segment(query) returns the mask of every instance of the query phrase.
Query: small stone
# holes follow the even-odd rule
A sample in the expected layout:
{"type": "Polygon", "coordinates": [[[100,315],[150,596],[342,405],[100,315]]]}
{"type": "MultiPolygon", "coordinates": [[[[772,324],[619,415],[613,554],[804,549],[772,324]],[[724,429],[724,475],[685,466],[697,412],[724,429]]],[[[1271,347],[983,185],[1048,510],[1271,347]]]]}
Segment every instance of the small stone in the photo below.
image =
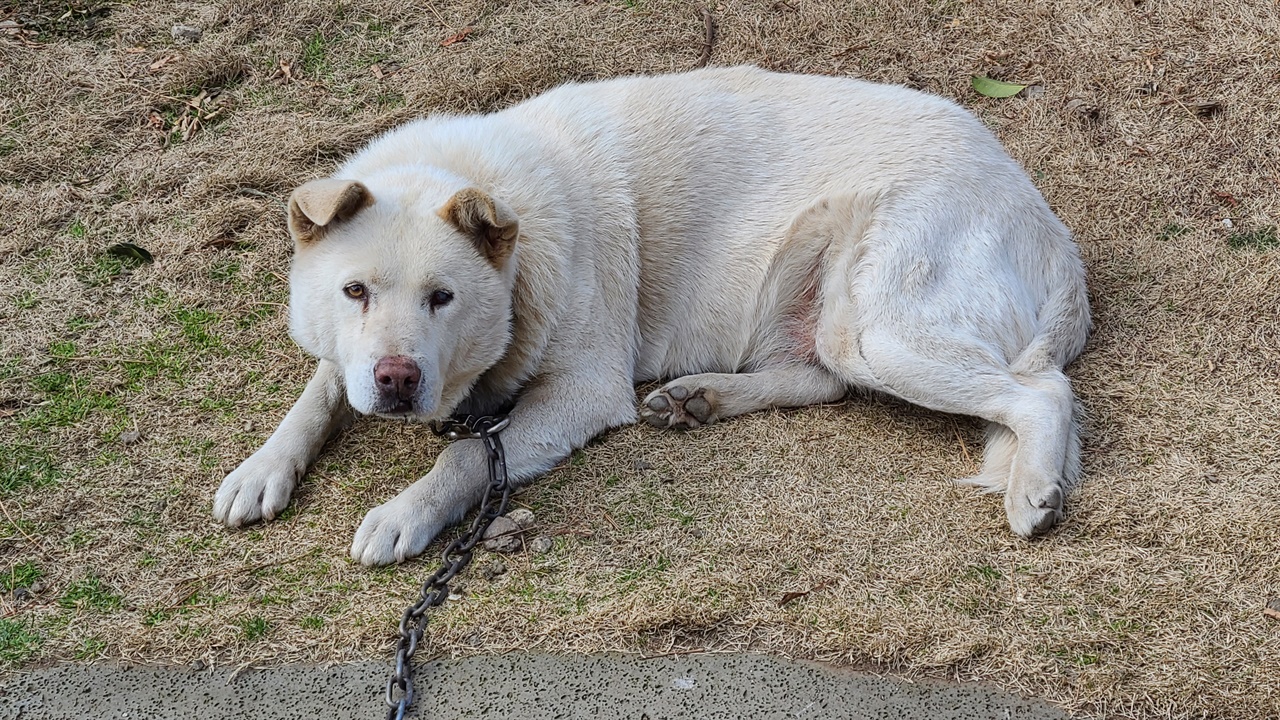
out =
{"type": "Polygon", "coordinates": [[[1234,226],[1234,221],[1230,218],[1224,218],[1221,220],[1221,224],[1224,229],[1232,229],[1234,226]]]}
{"type": "Polygon", "coordinates": [[[536,519],[534,513],[528,509],[518,508],[507,513],[506,517],[515,523],[517,527],[523,530],[533,526],[536,519]]]}
{"type": "Polygon", "coordinates": [[[1024,97],[1032,99],[1038,98],[1043,96],[1045,92],[1044,85],[1039,84],[1029,86],[1024,89],[1023,94],[1024,97]]]}
{"type": "Polygon", "coordinates": [[[13,589],[13,595],[15,600],[20,602],[32,599],[32,594],[28,588],[24,587],[17,587],[13,589]]]}
{"type": "Polygon", "coordinates": [[[503,562],[495,560],[485,566],[482,570],[482,574],[486,580],[492,581],[499,577],[507,572],[507,567],[503,562]]]}
{"type": "Polygon", "coordinates": [[[633,460],[633,469],[637,472],[645,472],[654,469],[653,464],[645,458],[641,457],[633,460]]]}
{"type": "Polygon", "coordinates": [[[255,428],[255,423],[251,420],[247,420],[244,425],[244,432],[253,432],[255,428]]]}
{"type": "Polygon", "coordinates": [[[175,41],[191,43],[199,42],[202,38],[203,32],[202,28],[179,24],[175,24],[171,29],[171,35],[175,41]]]}
{"type": "Polygon", "coordinates": [[[691,528],[689,532],[693,537],[698,538],[702,538],[704,534],[703,530],[695,526],[691,528]]]}
{"type": "Polygon", "coordinates": [[[494,520],[484,534],[483,547],[488,551],[500,553],[510,553],[518,551],[521,547],[520,528],[509,518],[500,516],[494,520]]]}
{"type": "Polygon", "coordinates": [[[141,437],[140,433],[136,430],[130,430],[121,434],[119,438],[120,442],[126,445],[131,445],[137,443],[141,437]]]}
{"type": "Polygon", "coordinates": [[[36,581],[31,585],[30,590],[32,594],[37,594],[41,593],[45,589],[45,585],[40,581],[36,581]]]}
{"type": "Polygon", "coordinates": [[[206,669],[206,665],[203,660],[197,659],[191,663],[190,669],[194,672],[198,672],[202,671],[206,669]]]}
{"type": "Polygon", "coordinates": [[[535,538],[529,543],[530,550],[535,554],[544,554],[548,552],[552,549],[554,542],[552,538],[548,536],[543,535],[535,538]]]}

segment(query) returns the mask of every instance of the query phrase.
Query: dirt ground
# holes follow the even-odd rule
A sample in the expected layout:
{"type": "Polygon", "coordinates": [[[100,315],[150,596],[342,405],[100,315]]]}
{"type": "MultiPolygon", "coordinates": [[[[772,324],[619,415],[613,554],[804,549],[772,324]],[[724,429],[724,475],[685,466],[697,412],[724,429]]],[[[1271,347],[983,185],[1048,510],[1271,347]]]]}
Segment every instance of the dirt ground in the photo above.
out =
{"type": "MultiPolygon", "coordinates": [[[[432,650],[452,655],[523,648],[550,652],[748,650],[862,666],[909,676],[980,679],[1103,718],[1276,718],[1280,701],[1280,619],[1264,610],[1280,593],[1280,240],[1280,11],[1272,1],[1036,0],[725,0],[708,6],[717,30],[709,62],[851,76],[909,85],[959,100],[994,129],[1076,234],[1088,266],[1096,329],[1086,353],[1070,370],[1086,411],[1085,484],[1069,498],[1067,521],[1049,537],[1029,543],[1010,536],[1000,501],[950,484],[975,471],[982,447],[978,423],[862,396],[834,406],[754,415],[683,435],[634,426],[604,437],[518,497],[556,542],[550,553],[505,556],[506,572],[486,580],[493,556],[481,556],[434,627],[432,650]],[[974,74],[1035,85],[1012,99],[985,99],[969,87],[974,74]]],[[[367,420],[332,442],[281,521],[240,532],[213,522],[210,499],[221,478],[268,436],[314,367],[286,336],[288,239],[281,204],[295,184],[324,174],[378,132],[422,113],[496,110],[564,81],[692,68],[705,51],[704,19],[692,4],[658,0],[395,3],[387,0],[175,3],[0,4],[0,606],[0,664],[111,660],[242,665],[389,657],[394,626],[428,563],[373,570],[351,565],[345,551],[363,514],[427,470],[440,446],[425,428],[367,420]],[[106,253],[116,243],[135,243],[155,256],[152,265],[106,253]],[[202,29],[198,41],[174,39],[175,23],[202,29]]]]}

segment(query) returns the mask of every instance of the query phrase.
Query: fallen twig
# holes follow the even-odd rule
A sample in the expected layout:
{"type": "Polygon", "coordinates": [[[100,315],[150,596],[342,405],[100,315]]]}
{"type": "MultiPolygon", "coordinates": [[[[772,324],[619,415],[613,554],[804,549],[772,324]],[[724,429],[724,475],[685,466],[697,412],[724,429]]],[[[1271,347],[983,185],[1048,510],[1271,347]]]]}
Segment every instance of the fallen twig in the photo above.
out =
{"type": "Polygon", "coordinates": [[[697,6],[700,12],[704,22],[705,37],[701,57],[694,66],[695,69],[705,67],[708,63],[711,57],[715,36],[713,19],[710,10],[705,6],[697,6]]]}

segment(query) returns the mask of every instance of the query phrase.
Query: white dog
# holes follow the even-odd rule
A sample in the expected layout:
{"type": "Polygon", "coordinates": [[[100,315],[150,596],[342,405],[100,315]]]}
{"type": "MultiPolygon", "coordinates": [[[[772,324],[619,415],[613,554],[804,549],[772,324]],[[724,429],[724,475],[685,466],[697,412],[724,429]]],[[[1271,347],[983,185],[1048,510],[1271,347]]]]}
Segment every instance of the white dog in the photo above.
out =
{"type": "MultiPolygon", "coordinates": [[[[1083,267],[1071,237],[1023,172],[979,121],[951,101],[901,88],[838,78],[783,75],[744,67],[563,86],[497,114],[417,120],[379,138],[329,178],[304,184],[290,198],[289,224],[296,246],[291,278],[291,335],[320,361],[315,376],[267,443],[226,478],[214,501],[214,516],[233,527],[275,517],[328,437],[355,413],[425,420],[512,407],[503,439],[512,480],[532,480],[602,431],[637,420],[634,383],[668,380],[644,400],[639,415],[658,427],[691,428],[758,409],[835,402],[854,387],[880,391],[938,411],[979,416],[990,423],[982,473],[964,482],[1005,493],[1006,517],[1017,535],[1044,533],[1061,516],[1065,484],[1080,471],[1073,392],[1062,369],[1082,351],[1090,323],[1083,267]]],[[[428,474],[367,515],[356,533],[350,554],[364,564],[386,564],[412,557],[477,502],[488,480],[480,441],[449,444],[428,474]]]]}

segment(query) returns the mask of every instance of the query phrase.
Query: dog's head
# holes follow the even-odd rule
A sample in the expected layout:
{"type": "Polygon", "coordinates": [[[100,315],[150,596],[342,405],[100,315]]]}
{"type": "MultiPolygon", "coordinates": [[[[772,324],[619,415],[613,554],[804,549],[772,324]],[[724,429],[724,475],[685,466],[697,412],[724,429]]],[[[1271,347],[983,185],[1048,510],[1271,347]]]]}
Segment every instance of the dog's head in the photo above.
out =
{"type": "Polygon", "coordinates": [[[512,209],[477,188],[449,190],[454,183],[407,175],[359,182],[339,179],[316,180],[297,188],[289,202],[289,225],[296,246],[291,276],[290,331],[297,343],[316,356],[335,362],[343,371],[349,403],[360,413],[437,420],[451,413],[483,372],[501,359],[510,340],[511,306],[518,222],[512,209]]]}

